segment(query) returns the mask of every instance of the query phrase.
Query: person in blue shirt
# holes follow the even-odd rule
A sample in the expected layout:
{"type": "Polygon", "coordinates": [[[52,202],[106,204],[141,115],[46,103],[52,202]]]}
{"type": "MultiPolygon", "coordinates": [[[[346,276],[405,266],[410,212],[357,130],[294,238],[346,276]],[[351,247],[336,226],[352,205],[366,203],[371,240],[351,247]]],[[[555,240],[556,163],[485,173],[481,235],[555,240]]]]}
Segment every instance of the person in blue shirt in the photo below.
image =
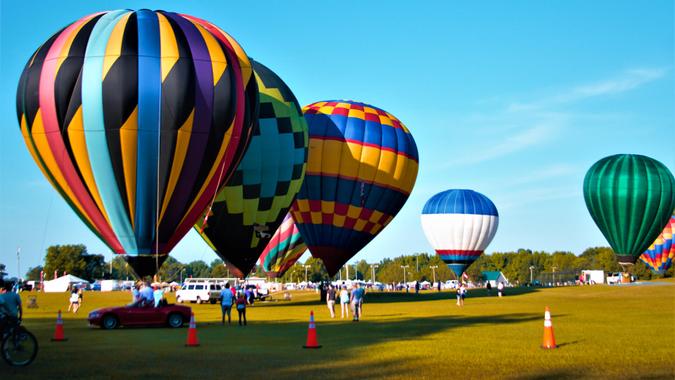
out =
{"type": "Polygon", "coordinates": [[[155,308],[159,307],[161,302],[163,298],[164,293],[160,286],[156,286],[155,288],[154,286],[153,296],[154,306],[155,308]]]}
{"type": "Polygon", "coordinates": [[[362,303],[364,294],[364,291],[357,282],[355,287],[352,291],[351,296],[351,301],[353,313],[353,321],[359,321],[361,314],[362,303]]]}
{"type": "Polygon", "coordinates": [[[222,324],[224,325],[226,314],[228,321],[228,325],[231,324],[231,310],[234,300],[234,296],[230,289],[230,285],[228,282],[221,291],[220,296],[222,315],[222,324]]]}
{"type": "Polygon", "coordinates": [[[12,291],[13,284],[9,282],[6,283],[2,280],[0,280],[0,331],[4,330],[5,325],[11,320],[14,321],[21,321],[23,313],[22,309],[21,300],[18,294],[12,291]]]}
{"type": "Polygon", "coordinates": [[[141,302],[140,306],[153,305],[154,303],[154,297],[153,290],[148,283],[144,283],[140,291],[140,296],[141,302]]]}

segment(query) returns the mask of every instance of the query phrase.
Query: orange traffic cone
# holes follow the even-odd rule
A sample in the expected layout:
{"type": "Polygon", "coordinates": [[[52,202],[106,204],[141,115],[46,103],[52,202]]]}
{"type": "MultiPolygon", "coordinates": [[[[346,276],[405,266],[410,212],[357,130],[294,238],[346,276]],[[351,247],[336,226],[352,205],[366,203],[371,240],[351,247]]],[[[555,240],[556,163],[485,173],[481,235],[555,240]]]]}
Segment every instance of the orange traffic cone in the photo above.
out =
{"type": "Polygon", "coordinates": [[[184,345],[187,347],[196,347],[200,345],[197,337],[196,324],[195,320],[194,313],[191,313],[191,317],[189,325],[187,340],[186,344],[184,345]]]}
{"type": "Polygon", "coordinates": [[[56,324],[54,335],[51,341],[56,342],[66,341],[67,340],[64,336],[63,320],[62,319],[61,310],[59,310],[57,315],[57,319],[56,324]]]}
{"type": "Polygon", "coordinates": [[[544,332],[542,345],[541,347],[545,349],[555,349],[556,345],[554,335],[551,319],[550,309],[546,305],[545,311],[544,332]]]}
{"type": "Polygon", "coordinates": [[[323,347],[320,345],[318,345],[317,339],[316,328],[315,324],[313,311],[311,311],[310,314],[310,318],[308,331],[306,344],[302,347],[304,348],[317,349],[323,347]]]}

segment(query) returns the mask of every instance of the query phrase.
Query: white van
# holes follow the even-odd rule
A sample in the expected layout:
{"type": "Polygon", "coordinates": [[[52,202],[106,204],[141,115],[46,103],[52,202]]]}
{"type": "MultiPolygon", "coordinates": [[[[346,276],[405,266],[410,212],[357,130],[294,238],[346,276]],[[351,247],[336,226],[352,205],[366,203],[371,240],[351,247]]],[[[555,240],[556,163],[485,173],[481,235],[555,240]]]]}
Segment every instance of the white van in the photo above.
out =
{"type": "Polygon", "coordinates": [[[191,302],[195,302],[199,304],[205,302],[209,302],[214,305],[219,299],[221,290],[224,285],[219,282],[208,280],[198,280],[188,279],[184,284],[176,293],[176,303],[191,302]]]}

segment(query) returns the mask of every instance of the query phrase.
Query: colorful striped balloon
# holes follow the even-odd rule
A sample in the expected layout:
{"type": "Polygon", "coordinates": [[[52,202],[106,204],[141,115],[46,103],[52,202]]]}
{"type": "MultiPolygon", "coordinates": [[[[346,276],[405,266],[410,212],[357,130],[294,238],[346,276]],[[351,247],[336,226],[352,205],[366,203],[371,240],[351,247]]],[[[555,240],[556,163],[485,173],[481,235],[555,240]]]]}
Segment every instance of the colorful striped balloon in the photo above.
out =
{"type": "Polygon", "coordinates": [[[260,258],[260,264],[269,277],[280,277],[298,261],[305,252],[307,248],[296,225],[292,215],[288,213],[264,250],[260,258]]]}
{"type": "Polygon", "coordinates": [[[214,25],[191,16],[143,9],[138,11],[120,10],[93,14],[76,21],[55,34],[38,49],[27,63],[20,80],[17,93],[17,112],[22,133],[29,151],[45,176],[88,227],[116,253],[125,254],[139,276],[155,273],[157,266],[192,226],[213,198],[220,184],[230,177],[248,142],[253,117],[250,104],[255,104],[257,90],[248,58],[236,41],[214,25]]]}
{"type": "Polygon", "coordinates": [[[260,63],[252,61],[259,92],[259,116],[245,155],[230,180],[221,188],[205,225],[201,218],[196,225],[205,241],[213,248],[237,277],[244,277],[251,271],[273,234],[284,219],[303,181],[307,159],[307,146],[308,142],[307,127],[300,105],[290,89],[276,74],[260,63]]]}
{"type": "Polygon", "coordinates": [[[664,274],[670,267],[675,256],[675,245],[673,241],[673,235],[675,232],[675,211],[659,236],[657,238],[645,252],[640,256],[640,260],[644,262],[655,274],[664,274]]]}
{"type": "Polygon", "coordinates": [[[367,104],[351,101],[321,101],[306,106],[303,110],[308,123],[310,139],[307,172],[298,196],[291,209],[294,219],[313,256],[322,259],[330,276],[336,275],[339,268],[371,241],[393,218],[405,203],[414,185],[418,169],[418,151],[413,138],[409,131],[396,117],[385,111],[367,104]]]}
{"type": "Polygon", "coordinates": [[[428,240],[439,256],[459,278],[466,268],[482,254],[492,240],[496,233],[499,220],[498,212],[493,202],[482,194],[471,190],[456,190],[452,189],[439,193],[429,199],[422,210],[421,221],[423,229],[428,240]]]}

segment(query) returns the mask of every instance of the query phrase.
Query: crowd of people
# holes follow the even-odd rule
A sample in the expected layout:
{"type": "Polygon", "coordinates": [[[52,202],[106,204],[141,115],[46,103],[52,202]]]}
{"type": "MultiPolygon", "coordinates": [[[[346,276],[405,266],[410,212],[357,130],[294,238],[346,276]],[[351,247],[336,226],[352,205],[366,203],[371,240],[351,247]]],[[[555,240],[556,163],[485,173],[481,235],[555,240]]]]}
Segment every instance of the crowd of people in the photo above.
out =
{"type": "Polygon", "coordinates": [[[341,286],[338,294],[338,287],[331,284],[328,287],[326,291],[326,298],[327,306],[330,312],[331,318],[335,318],[335,304],[339,295],[339,301],[341,309],[341,319],[349,318],[350,309],[353,316],[353,321],[359,321],[362,315],[362,307],[365,294],[365,289],[361,287],[357,282],[349,291],[345,283],[341,286]]]}
{"type": "Polygon", "coordinates": [[[138,282],[132,289],[132,306],[141,307],[158,307],[167,305],[167,301],[164,295],[164,291],[160,285],[152,285],[148,282],[138,282]]]}
{"type": "Polygon", "coordinates": [[[246,308],[253,305],[257,296],[258,289],[255,287],[243,286],[238,289],[227,282],[223,288],[222,288],[219,299],[221,304],[222,318],[221,323],[225,325],[225,319],[227,316],[228,325],[231,324],[231,308],[235,306],[238,314],[238,324],[241,326],[247,326],[246,312],[246,308]]]}

